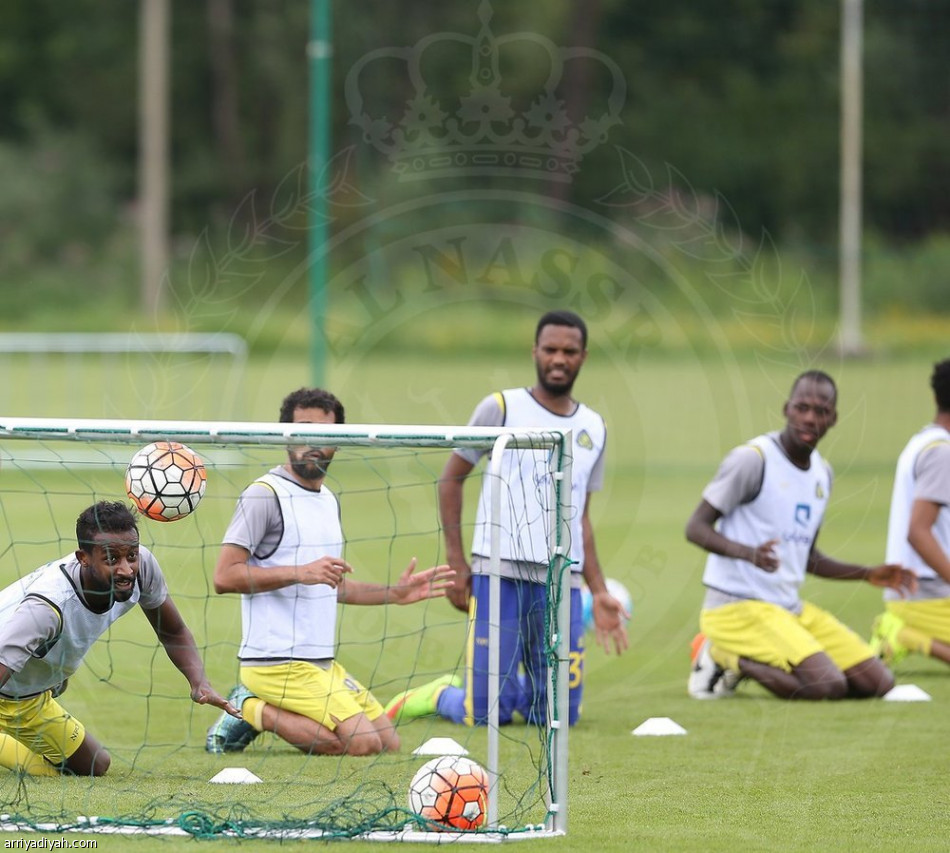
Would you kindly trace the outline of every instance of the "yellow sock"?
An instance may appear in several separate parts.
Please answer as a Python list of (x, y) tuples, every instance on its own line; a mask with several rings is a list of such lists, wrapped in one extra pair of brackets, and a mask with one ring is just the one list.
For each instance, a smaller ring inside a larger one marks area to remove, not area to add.
[(724, 651), (715, 646), (710, 646), (710, 655), (715, 662), (724, 669), (739, 672), (739, 656), (732, 652)]
[(904, 625), (897, 634), (897, 641), (909, 650), (929, 657), (931, 653), (932, 639), (916, 629)]
[(59, 772), (39, 755), (15, 739), (4, 733), (0, 733), (0, 766), (12, 770), (26, 773), (35, 776), (60, 776)]
[(265, 704), (264, 700), (254, 696), (246, 698), (241, 709), (240, 709), (245, 720), (257, 731), (263, 731), (263, 715)]

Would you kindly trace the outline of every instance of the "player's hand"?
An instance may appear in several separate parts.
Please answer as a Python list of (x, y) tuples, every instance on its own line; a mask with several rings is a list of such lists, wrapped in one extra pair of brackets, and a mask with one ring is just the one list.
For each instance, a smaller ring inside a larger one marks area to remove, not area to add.
[(306, 585), (324, 584), (336, 589), (341, 583), (345, 574), (353, 571), (352, 567), (340, 557), (325, 556), (316, 560), (298, 567), (298, 582)]
[(446, 597), (455, 608), (467, 614), (469, 610), (469, 602), (471, 594), (471, 569), (469, 564), (463, 560), (453, 566), (455, 570), (454, 583), (446, 592)]
[(206, 704), (218, 707), (237, 719), (243, 719), (241, 711), (233, 706), (227, 699), (219, 695), (206, 680), (192, 687), (191, 694), (191, 698), (195, 703), (203, 705)]
[(445, 596), (447, 591), (452, 585), (455, 573), (447, 564), (438, 565), (416, 573), (417, 558), (413, 557), (405, 571), (400, 576), (395, 586), (391, 586), (388, 592), (390, 602), (398, 604), (408, 604), (432, 598)]
[(751, 555), (747, 560), (757, 567), (767, 572), (771, 573), (775, 571), (779, 568), (780, 562), (779, 558), (775, 551), (776, 546), (780, 543), (778, 539), (773, 539), (751, 549)]
[(918, 582), (917, 576), (913, 571), (898, 564), (884, 564), (869, 568), (867, 581), (873, 585), (884, 588), (890, 588), (896, 590), (902, 597), (917, 592)]
[(592, 595), (592, 612), (597, 642), (603, 647), (606, 653), (610, 654), (612, 643), (615, 650), (618, 655), (628, 648), (628, 637), (626, 629), (626, 625), (630, 617), (621, 602), (613, 596), (606, 589)]

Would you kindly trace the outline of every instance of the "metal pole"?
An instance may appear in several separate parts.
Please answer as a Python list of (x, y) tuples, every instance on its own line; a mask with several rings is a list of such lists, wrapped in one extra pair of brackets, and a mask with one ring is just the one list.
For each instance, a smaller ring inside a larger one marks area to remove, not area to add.
[(309, 231), (310, 267), (310, 298), (312, 327), (311, 342), (311, 371), (315, 385), (322, 386), (325, 380), (326, 367), (327, 257), (327, 220), (324, 190), (326, 179), (321, 180), (323, 171), (330, 159), (331, 85), (332, 40), (331, 31), (331, 0), (311, 0), (311, 36), (308, 45), (308, 57), (310, 72), (310, 123), (309, 184), (312, 200), (312, 211)]
[(162, 306), (162, 281), (168, 267), (169, 191), (168, 137), (169, 131), (169, 43), (170, 19), (169, 0), (142, 0), (140, 10), (139, 55), (139, 188), (140, 195), (141, 293), (142, 308), (150, 315), (158, 315)]
[(551, 686), (549, 678), (548, 710), (552, 750), (552, 782), (549, 794), (549, 828), (560, 833), (566, 833), (568, 820), (567, 807), (569, 768), (568, 764), (570, 665), (571, 595), (572, 582), (571, 557), (571, 530), (569, 520), (572, 504), (573, 432), (569, 430), (562, 434), (562, 444), (556, 449), (561, 452), (559, 482), (554, 479), (552, 493), (559, 498), (556, 508), (556, 528), (552, 524), (552, 532), (556, 537), (553, 551), (556, 568), (553, 582), (559, 586), (559, 606), (557, 620), (557, 702), (555, 708), (551, 701)]
[(863, 29), (863, 0), (842, 0), (841, 48), (840, 211), (840, 346), (843, 354), (857, 354), (863, 347), (861, 324), (862, 155), (863, 91), (862, 75)]
[(488, 716), (487, 758), (486, 769), (489, 779), (489, 786), (487, 810), (487, 824), (491, 829), (498, 826), (499, 734), (500, 639), (500, 594), (501, 508), (502, 488), (505, 482), (502, 472), (503, 454), (512, 436), (502, 435), (495, 441), (489, 462), (490, 494), (489, 593), (488, 671), (487, 686)]

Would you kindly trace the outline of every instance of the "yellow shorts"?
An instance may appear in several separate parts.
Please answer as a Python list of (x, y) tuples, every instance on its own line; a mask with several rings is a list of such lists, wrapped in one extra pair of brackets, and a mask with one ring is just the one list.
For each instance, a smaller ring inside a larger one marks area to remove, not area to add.
[(85, 737), (85, 729), (82, 723), (71, 715), (47, 691), (38, 696), (20, 700), (0, 698), (0, 730), (11, 736), (34, 752), (44, 757), (52, 763), (59, 765), (79, 748)]
[(796, 666), (809, 657), (820, 652), (826, 653), (840, 670), (845, 671), (873, 656), (873, 652), (863, 639), (825, 610), (806, 602), (799, 616), (778, 605), (761, 601), (744, 601), (702, 611), (700, 621), (701, 630), (716, 648), (790, 672)]
[(900, 618), (907, 627), (915, 629), (930, 638), (946, 644), (950, 644), (950, 598), (907, 601), (886, 601), (886, 609)]
[(375, 720), (384, 713), (383, 707), (367, 689), (345, 671), (341, 665), (333, 660), (326, 670), (319, 665), (298, 661), (270, 666), (241, 666), (240, 671), (241, 682), (259, 698), (272, 705), (311, 718), (332, 731), (338, 723), (361, 713), (371, 720)]

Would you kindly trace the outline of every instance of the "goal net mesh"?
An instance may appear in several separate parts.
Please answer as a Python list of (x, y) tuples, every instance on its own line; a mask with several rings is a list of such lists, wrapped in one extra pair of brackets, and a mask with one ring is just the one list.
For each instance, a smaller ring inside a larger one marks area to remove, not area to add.
[[(113, 764), (105, 777), (30, 777), (0, 768), (0, 828), (183, 834), (204, 837), (426, 838), (427, 825), (408, 810), (408, 786), (417, 768), (452, 741), (479, 763), (497, 762), (493, 793), (498, 819), (480, 833), (545, 833), (551, 829), (557, 794), (557, 725), (519, 722), (497, 728), (457, 726), (434, 715), (398, 725), (402, 750), (371, 757), (308, 756), (271, 734), (262, 734), (244, 752), (215, 755), (204, 751), (205, 732), (220, 712), (190, 702), (187, 682), (168, 659), (143, 615), (134, 611), (118, 621), (95, 644), (59, 701), (111, 752)], [(241, 622), (239, 596), (214, 594), (212, 576), (222, 537), (242, 489), (286, 458), (287, 443), (309, 443), (279, 432), (289, 424), (135, 424), (8, 419), (0, 428), (0, 586), (6, 586), (45, 563), (76, 551), (75, 520), (82, 510), (99, 500), (125, 500), (125, 465), (139, 447), (161, 438), (186, 442), (204, 459), (208, 472), (207, 492), (195, 513), (171, 524), (139, 518), (140, 541), (157, 556), (174, 600), (195, 637), (211, 683), (224, 696), (237, 681)], [(453, 445), (490, 450), (497, 430), (401, 428), (401, 434), (380, 440), (377, 428), (348, 426), (318, 443), (340, 445), (326, 481), (340, 501), (347, 559), (359, 580), (392, 584), (415, 556), (421, 569), (445, 561), (437, 502), (438, 478)], [(465, 674), (466, 618), (442, 598), (405, 606), (338, 606), (337, 660), (384, 704), (399, 692), (449, 673)], [(549, 637), (557, 638), (561, 578), (569, 563), (552, 555), (546, 623)], [(560, 436), (540, 432), (505, 452), (538, 454), (557, 463)], [(463, 542), (470, 543), (479, 476), (467, 483)], [(553, 677), (551, 703), (559, 694), (558, 648), (552, 640), (547, 651)], [(210, 781), (226, 767), (252, 782), (219, 784)], [(557, 505), (537, 523), (561, 524)], [(557, 504), (557, 488), (548, 497)]]

